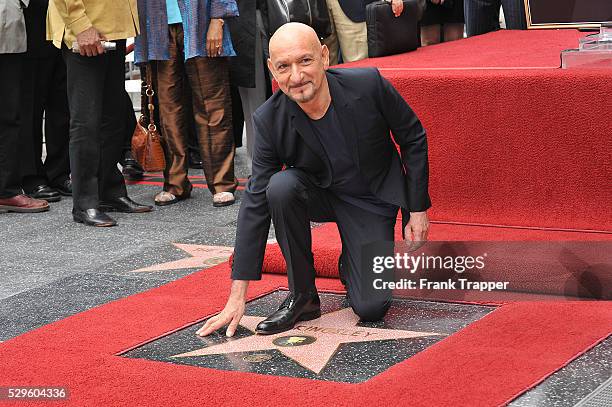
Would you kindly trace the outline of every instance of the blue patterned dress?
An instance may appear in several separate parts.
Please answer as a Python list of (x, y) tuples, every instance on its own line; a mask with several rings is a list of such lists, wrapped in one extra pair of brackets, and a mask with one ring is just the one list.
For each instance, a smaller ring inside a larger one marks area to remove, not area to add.
[[(185, 60), (195, 57), (207, 57), (206, 44), (206, 39), (210, 18), (229, 18), (238, 16), (238, 8), (235, 0), (177, 0), (183, 21), (184, 41), (184, 50)], [(168, 37), (168, 22), (166, 0), (138, 0), (138, 12), (140, 17), (141, 33), (135, 40), (135, 63), (144, 63), (154, 60), (169, 60)], [(233, 47), (228, 26), (226, 23), (223, 28), (223, 42), (220, 56), (235, 56), (236, 54)]]

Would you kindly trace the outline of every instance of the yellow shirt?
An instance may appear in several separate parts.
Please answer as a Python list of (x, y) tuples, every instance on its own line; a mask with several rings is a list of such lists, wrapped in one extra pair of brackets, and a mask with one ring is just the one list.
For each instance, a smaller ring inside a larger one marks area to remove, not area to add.
[(52, 41), (57, 48), (61, 48), (62, 39), (69, 49), (75, 41), (77, 35), (93, 26), (110, 41), (134, 37), (138, 34), (139, 28), (137, 5), (137, 0), (50, 0), (47, 15), (47, 39)]

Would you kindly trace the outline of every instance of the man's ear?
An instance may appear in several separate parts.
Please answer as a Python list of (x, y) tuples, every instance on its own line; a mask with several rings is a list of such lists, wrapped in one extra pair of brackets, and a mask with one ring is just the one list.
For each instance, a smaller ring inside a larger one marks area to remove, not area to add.
[(329, 50), (328, 48), (324, 43), (321, 48), (322, 54), (322, 58), (325, 71), (326, 70), (329, 68)]
[(267, 66), (270, 72), (273, 76), (276, 81), (276, 76), (272, 61), (271, 60), (269, 57), (267, 60)]

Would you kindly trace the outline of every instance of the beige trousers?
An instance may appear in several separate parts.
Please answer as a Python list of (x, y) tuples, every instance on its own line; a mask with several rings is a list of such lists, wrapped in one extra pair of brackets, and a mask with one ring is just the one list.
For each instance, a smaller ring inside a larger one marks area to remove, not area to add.
[(367, 28), (365, 22), (355, 23), (346, 16), (339, 4), (338, 0), (326, 0), (329, 12), (332, 28), (332, 34), (322, 41), (330, 49), (330, 65), (334, 65), (338, 63), (339, 49), (341, 50), (342, 56), (344, 62), (350, 62), (368, 58), (367, 35)]

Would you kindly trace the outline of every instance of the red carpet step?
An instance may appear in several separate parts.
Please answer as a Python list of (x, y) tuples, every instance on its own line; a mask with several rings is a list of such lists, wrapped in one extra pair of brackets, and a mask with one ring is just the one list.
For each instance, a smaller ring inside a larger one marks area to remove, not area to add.
[(411, 53), (350, 63), (346, 66), (376, 66), (395, 86), (421, 119), (428, 133), (430, 157), (430, 185), (433, 207), (431, 213), (433, 219), (441, 221), (612, 231), (610, 175), (612, 171), (612, 115), (608, 114), (611, 106), (612, 74), (609, 70), (559, 70), (559, 53), (563, 49), (576, 47), (581, 34), (574, 30), (529, 31), (504, 31), (423, 48)]

